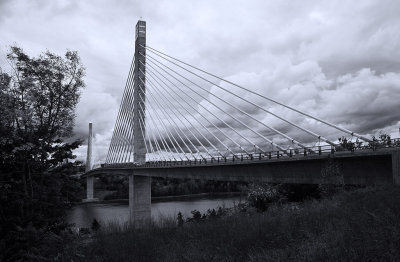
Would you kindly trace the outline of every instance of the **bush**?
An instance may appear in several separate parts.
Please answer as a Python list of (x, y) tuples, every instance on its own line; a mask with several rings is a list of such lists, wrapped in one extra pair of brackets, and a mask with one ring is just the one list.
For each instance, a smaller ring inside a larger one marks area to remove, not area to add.
[(183, 226), (184, 222), (183, 216), (181, 212), (180, 211), (177, 215), (177, 225), (179, 226)]
[(272, 203), (276, 202), (283, 199), (283, 197), (281, 193), (280, 194), (279, 186), (275, 186), (270, 184), (251, 184), (249, 188), (247, 199), (249, 203), (249, 205), (255, 207), (259, 212), (263, 212), (267, 210), (268, 206)]

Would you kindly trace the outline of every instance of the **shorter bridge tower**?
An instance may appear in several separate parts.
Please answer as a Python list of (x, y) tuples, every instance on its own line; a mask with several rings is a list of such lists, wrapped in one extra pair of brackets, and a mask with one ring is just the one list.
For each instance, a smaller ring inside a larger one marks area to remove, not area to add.
[[(92, 124), (90, 121), (89, 126), (88, 142), (87, 155), (85, 173), (89, 172), (91, 170), (92, 166), (92, 141), (93, 135)], [(86, 179), (86, 183), (87, 195), (86, 199), (82, 200), (85, 202), (97, 201), (99, 199), (94, 198), (94, 183), (95, 177), (93, 176), (87, 176)]]

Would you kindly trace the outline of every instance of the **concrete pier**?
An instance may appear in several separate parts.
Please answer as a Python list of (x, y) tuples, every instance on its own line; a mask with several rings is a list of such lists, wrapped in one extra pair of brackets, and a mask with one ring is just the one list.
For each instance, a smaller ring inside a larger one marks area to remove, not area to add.
[(135, 224), (141, 224), (146, 222), (150, 220), (151, 216), (151, 177), (141, 176), (132, 175), (129, 176), (129, 200), (130, 220)]
[(87, 193), (87, 197), (86, 197), (85, 201), (90, 201), (94, 199), (94, 178), (92, 175), (91, 177), (87, 177), (86, 180)]

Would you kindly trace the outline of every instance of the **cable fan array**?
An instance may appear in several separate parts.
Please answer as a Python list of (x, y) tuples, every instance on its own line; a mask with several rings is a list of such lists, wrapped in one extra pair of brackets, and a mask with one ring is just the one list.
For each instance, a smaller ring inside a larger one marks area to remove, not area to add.
[[(296, 115), (296, 119), (309, 119), (320, 125), (330, 128), (368, 142), (368, 138), (339, 126), (323, 120), (249, 89), (222, 78), (168, 55), (148, 46), (141, 46), (146, 49), (146, 54), (139, 53), (135, 55), (145, 58), (146, 64), (139, 60), (146, 72), (139, 68), (145, 79), (138, 78), (134, 82), (135, 62), (133, 58), (131, 65), (106, 161), (106, 163), (127, 163), (136, 162), (133, 158), (133, 142), (134, 128), (139, 128), (142, 135), (145, 139), (146, 161), (194, 161), (198, 160), (236, 158), (242, 157), (252, 158), (254, 154), (259, 154), (259, 158), (269, 155), (273, 152), (276, 156), (310, 152), (314, 150), (308, 141), (304, 142), (299, 141), (299, 137), (306, 135), (319, 143), (333, 147), (337, 146), (335, 142), (323, 136), (316, 131), (301, 125), (301, 121), (294, 121), (265, 106), (266, 103), (278, 106)], [(138, 111), (139, 126), (133, 126), (133, 109), (135, 104), (140, 107)], [(133, 96), (134, 88), (139, 88), (146, 97), (139, 95), (140, 103), (135, 103)], [(269, 123), (267, 119), (275, 119), (274, 123)], [(273, 126), (277, 120), (282, 124)]]

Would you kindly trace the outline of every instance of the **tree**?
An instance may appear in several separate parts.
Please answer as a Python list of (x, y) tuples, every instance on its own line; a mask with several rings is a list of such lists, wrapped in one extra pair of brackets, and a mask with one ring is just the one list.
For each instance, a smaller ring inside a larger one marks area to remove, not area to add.
[[(20, 48), (16, 46), (11, 46), (7, 56), (11, 69), (11, 73), (5, 73), (0, 69), (0, 197), (0, 235), (7, 239), (14, 231), (29, 227), (39, 229), (46, 227), (54, 228), (54, 224), (58, 223), (64, 212), (65, 204), (70, 200), (68, 194), (71, 189), (67, 183), (73, 183), (67, 175), (73, 168), (73, 164), (62, 165), (64, 160), (74, 158), (72, 151), (80, 145), (80, 141), (65, 141), (72, 138), (75, 114), (75, 108), (79, 100), (81, 90), (84, 86), (83, 79), (85, 72), (77, 52), (67, 51), (64, 58), (48, 51), (44, 52), (36, 58), (30, 57)], [(8, 246), (2, 241), (0, 245), (0, 253), (5, 256), (1, 249)]]

